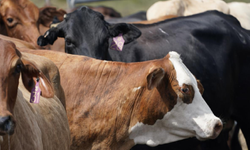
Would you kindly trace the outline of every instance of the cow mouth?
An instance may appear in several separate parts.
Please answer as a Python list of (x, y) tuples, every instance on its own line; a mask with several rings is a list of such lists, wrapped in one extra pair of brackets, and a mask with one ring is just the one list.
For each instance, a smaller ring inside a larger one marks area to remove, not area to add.
[(213, 133), (213, 135), (206, 137), (202, 137), (197, 135), (196, 138), (201, 141), (204, 141), (209, 139), (213, 139), (217, 138), (219, 134), (215, 133)]

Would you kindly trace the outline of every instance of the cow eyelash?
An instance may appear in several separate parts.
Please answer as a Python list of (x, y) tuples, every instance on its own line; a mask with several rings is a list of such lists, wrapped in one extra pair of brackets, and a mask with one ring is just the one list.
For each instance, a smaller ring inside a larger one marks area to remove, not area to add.
[(65, 43), (68, 47), (69, 46), (73, 45), (73, 43), (71, 39), (67, 38), (65, 39)]
[(7, 19), (7, 24), (9, 28), (11, 28), (15, 27), (18, 23), (12, 18), (7, 18), (6, 21)]
[(13, 21), (13, 18), (7, 18), (6, 20), (10, 23), (14, 22)]

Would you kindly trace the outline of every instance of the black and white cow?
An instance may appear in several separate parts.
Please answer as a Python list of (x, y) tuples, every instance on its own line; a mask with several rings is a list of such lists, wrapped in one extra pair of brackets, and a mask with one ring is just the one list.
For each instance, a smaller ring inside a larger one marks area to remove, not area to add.
[[(226, 122), (232, 119), (238, 122), (248, 143), (248, 148), (250, 145), (250, 111), (247, 110), (250, 105), (248, 96), (250, 81), (250, 73), (249, 69), (250, 65), (250, 31), (243, 29), (235, 18), (229, 15), (226, 15), (217, 11), (210, 11), (192, 16), (175, 18), (162, 22), (149, 25), (135, 25), (123, 23), (111, 24), (106, 22), (101, 14), (93, 11), (85, 7), (82, 7), (74, 12), (66, 15), (64, 20), (56, 27), (52, 28), (46, 32), (45, 36), (38, 38), (38, 45), (52, 44), (59, 37), (65, 37), (65, 49), (66, 53), (84, 55), (100, 59), (127, 62), (135, 62), (155, 59), (164, 57), (170, 51), (176, 51), (181, 54), (183, 61), (190, 70), (197, 78), (201, 80), (205, 90), (203, 96), (215, 114), (220, 117)], [(205, 149), (218, 150), (228, 149), (227, 142), (227, 132), (215, 140), (201, 143), (209, 143)], [(118, 51), (111, 49), (112, 39), (121, 34), (125, 41), (122, 51)]]

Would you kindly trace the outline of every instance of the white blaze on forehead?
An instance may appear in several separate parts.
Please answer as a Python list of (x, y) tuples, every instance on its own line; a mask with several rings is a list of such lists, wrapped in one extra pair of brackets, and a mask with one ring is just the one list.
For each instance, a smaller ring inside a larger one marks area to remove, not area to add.
[(197, 82), (195, 78), (192, 74), (183, 63), (181, 59), (180, 60), (180, 55), (178, 53), (174, 52), (169, 52), (170, 57), (169, 59), (172, 63), (176, 71), (177, 81), (178, 79), (179, 86), (182, 86), (184, 84), (193, 85), (191, 86), (196, 86), (197, 84)]
[(178, 53), (174, 52), (169, 52), (170, 57), (169, 60), (171, 61), (175, 69), (178, 82), (181, 87), (184, 84), (192, 85), (194, 90), (194, 98), (191, 104), (187, 104), (183, 102), (181, 98), (177, 98), (177, 103), (172, 110), (164, 115), (163, 119), (158, 119), (154, 125), (149, 125), (138, 122), (137, 124), (130, 128), (130, 134), (129, 138), (134, 140), (135, 144), (146, 144), (150, 146), (156, 146), (160, 144), (163, 144), (172, 142), (195, 136), (201, 139), (211, 138), (213, 132), (213, 128), (216, 123), (221, 120), (214, 116), (211, 110), (206, 103), (202, 97), (199, 91), (195, 77), (192, 74), (182, 62)]

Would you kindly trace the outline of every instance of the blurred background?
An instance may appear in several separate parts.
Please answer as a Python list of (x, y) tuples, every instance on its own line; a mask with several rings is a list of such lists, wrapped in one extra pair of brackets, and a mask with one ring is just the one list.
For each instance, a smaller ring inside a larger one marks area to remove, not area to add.
[[(122, 16), (126, 16), (143, 10), (145, 11), (154, 3), (161, 0), (113, 0), (111, 1), (95, 2), (83, 3), (80, 5), (91, 6), (97, 6), (102, 5), (106, 6), (111, 7), (120, 13), (121, 13)], [(52, 5), (53, 6), (67, 10), (68, 9), (67, 2), (66, 0), (50, 0)], [(34, 3), (39, 7), (41, 7), (45, 5), (45, 1), (43, 0), (30, 0)], [(246, 2), (250, 3), (250, 0), (237, 0), (239, 2)], [(226, 2), (230, 2), (235, 1), (235, 0), (223, 0)]]

